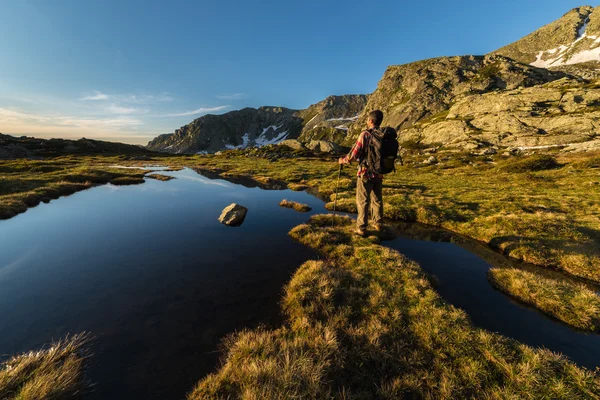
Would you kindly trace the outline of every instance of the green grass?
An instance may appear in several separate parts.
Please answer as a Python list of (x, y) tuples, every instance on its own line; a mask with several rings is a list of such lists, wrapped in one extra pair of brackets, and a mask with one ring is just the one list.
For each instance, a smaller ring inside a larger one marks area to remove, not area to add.
[(600, 296), (594, 291), (581, 284), (576, 284), (563, 280), (559, 280), (543, 277), (538, 274), (513, 268), (492, 268), (488, 274), (489, 280), (495, 287), (527, 304), (534, 306), (549, 315), (579, 329), (600, 332)]
[(302, 212), (308, 212), (312, 210), (312, 208), (306, 204), (299, 203), (297, 202), (285, 199), (281, 201), (279, 205), (286, 208), (291, 208), (297, 211)]
[(90, 388), (89, 382), (85, 378), (84, 373), (89, 357), (86, 349), (90, 338), (84, 334), (78, 334), (67, 338), (44, 349), (15, 356), (0, 364), (0, 399), (13, 400), (55, 400), (80, 399)]
[(206, 399), (291, 399), (314, 398), (355, 399), (393, 399), (397, 398), (442, 399), (470, 398), (485, 399), (584, 399), (600, 397), (600, 382), (597, 374), (577, 367), (562, 357), (546, 350), (536, 350), (504, 337), (473, 327), (464, 312), (449, 305), (439, 297), (418, 265), (393, 250), (377, 245), (375, 238), (362, 238), (352, 234), (353, 221), (345, 217), (336, 218), (336, 227), (331, 227), (331, 216), (315, 216), (306, 224), (295, 228), (289, 233), (295, 239), (319, 252), (323, 260), (306, 262), (295, 274), (285, 290), (283, 307), (288, 321), (275, 330), (261, 329), (234, 334), (225, 341), (223, 364), (219, 370), (203, 379), (189, 395), (187, 400)]

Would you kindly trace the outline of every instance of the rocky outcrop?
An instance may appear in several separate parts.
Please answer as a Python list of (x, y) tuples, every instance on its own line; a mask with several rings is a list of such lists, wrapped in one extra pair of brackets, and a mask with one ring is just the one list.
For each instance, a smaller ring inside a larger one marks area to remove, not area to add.
[(595, 146), (574, 145), (597, 140), (597, 136), (600, 131), (600, 92), (595, 85), (585, 84), (573, 78), (564, 78), (553, 82), (538, 86), (464, 96), (456, 101), (448, 110), (429, 120), (416, 124), (402, 133), (401, 141), (419, 142), (426, 147), (435, 145), (462, 149), (495, 148), (499, 147), (525, 149), (538, 148), (567, 147), (572, 151), (584, 151)]
[(339, 154), (346, 153), (348, 149), (341, 146), (333, 142), (322, 140), (312, 140), (305, 146), (309, 149), (313, 151), (318, 153), (318, 152), (334, 154)]
[(298, 139), (302, 142), (307, 143), (313, 140), (324, 140), (338, 143), (345, 140), (350, 124), (357, 120), (364, 110), (368, 99), (368, 95), (344, 95), (342, 96), (330, 96), (324, 100), (311, 106), (304, 110), (302, 110), (297, 114), (304, 120), (304, 126)]
[(242, 206), (235, 203), (233, 203), (225, 208), (222, 212), (219, 218), (219, 222), (226, 225), (231, 226), (238, 226), (242, 224), (245, 219), (248, 209)]
[[(583, 6), (571, 10), (561, 18), (545, 26), (517, 41), (494, 52), (511, 58), (521, 62), (544, 68), (553, 68), (589, 62), (600, 62), (600, 7)], [(587, 72), (583, 68), (580, 72)], [(577, 69), (570, 72), (579, 72)]]
[(219, 115), (208, 114), (199, 118), (177, 130), (172, 134), (159, 136), (150, 142), (147, 147), (152, 150), (173, 153), (193, 153), (214, 152), (219, 150), (251, 147), (278, 143), (285, 139), (299, 137), (304, 121), (297, 115), (297, 111), (281, 107), (261, 107), (257, 109), (248, 108)]
[(299, 141), (295, 139), (288, 139), (280, 142), (279, 145), (289, 147), (294, 150), (300, 150), (305, 149), (305, 146)]
[[(369, 98), (364, 112), (351, 127), (346, 144), (351, 144), (366, 125), (367, 112), (378, 108), (384, 112), (384, 125), (388, 125), (400, 130), (408, 129), (417, 123), (433, 117), (447, 110), (462, 96), (487, 93), (492, 91), (511, 90), (521, 87), (529, 87), (560, 79), (566, 75), (561, 72), (554, 72), (519, 63), (505, 57), (496, 55), (480, 56), (445, 57), (421, 61), (409, 64), (389, 67), (380, 81), (376, 90)], [(448, 126), (443, 129), (448, 135), (453, 135), (454, 126)]]

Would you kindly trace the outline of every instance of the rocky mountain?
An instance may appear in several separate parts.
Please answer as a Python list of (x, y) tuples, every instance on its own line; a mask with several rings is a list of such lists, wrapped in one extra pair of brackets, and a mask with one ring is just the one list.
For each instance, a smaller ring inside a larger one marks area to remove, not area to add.
[(147, 148), (151, 150), (174, 153), (193, 153), (214, 152), (219, 150), (258, 146), (275, 143), (286, 139), (298, 137), (303, 127), (303, 119), (297, 115), (297, 110), (280, 107), (261, 107), (257, 109), (250, 108), (234, 111), (219, 115), (208, 114), (199, 118), (177, 130), (173, 134), (160, 135), (148, 143)]
[(566, 69), (572, 73), (580, 72), (589, 77), (596, 77), (592, 70), (600, 67), (597, 63), (600, 62), (600, 7), (583, 6), (571, 10), (561, 18), (545, 26), (517, 41), (494, 52), (511, 58), (515, 60), (535, 66), (545, 68), (561, 69), (566, 66), (572, 66), (592, 62), (596, 64), (595, 68), (587, 68), (583, 65), (581, 69), (574, 67)]
[(345, 95), (343, 96), (332, 96), (304, 110), (295, 110), (279, 107), (261, 107), (257, 109), (248, 108), (219, 115), (205, 115), (170, 134), (161, 135), (152, 140), (147, 147), (151, 150), (174, 153), (193, 153), (214, 152), (219, 150), (252, 147), (278, 143), (284, 140), (300, 138), (306, 142), (323, 139), (333, 141), (344, 139), (350, 123), (355, 120), (365, 107), (367, 95)]
[[(436, 117), (446, 112), (459, 99), (465, 96), (476, 95), (544, 84), (565, 77), (565, 73), (551, 71), (520, 63), (500, 55), (489, 55), (485, 56), (464, 56), (436, 58), (388, 68), (374, 93), (370, 95), (365, 110), (381, 109), (384, 113), (384, 124), (403, 130), (410, 128), (419, 122)], [(346, 143), (352, 142), (366, 125), (366, 112), (351, 127)]]
[(298, 140), (302, 142), (309, 142), (312, 140), (324, 140), (339, 143), (345, 140), (350, 124), (357, 120), (365, 108), (368, 99), (368, 95), (344, 95), (342, 96), (329, 96), (324, 100), (298, 112), (298, 115), (304, 120), (304, 126)]

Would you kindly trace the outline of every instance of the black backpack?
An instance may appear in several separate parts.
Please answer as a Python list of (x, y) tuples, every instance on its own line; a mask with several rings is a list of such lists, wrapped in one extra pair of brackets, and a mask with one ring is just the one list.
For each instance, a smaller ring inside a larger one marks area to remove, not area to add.
[(386, 174), (395, 171), (395, 161), (398, 156), (399, 145), (397, 139), (397, 133), (395, 129), (390, 127), (383, 128), (377, 128), (369, 130), (371, 134), (371, 139), (368, 146), (364, 163), (369, 171), (378, 174)]

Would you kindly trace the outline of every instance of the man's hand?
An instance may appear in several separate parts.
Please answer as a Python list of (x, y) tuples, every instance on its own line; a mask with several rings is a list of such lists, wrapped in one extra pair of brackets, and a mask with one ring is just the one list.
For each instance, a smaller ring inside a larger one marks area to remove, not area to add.
[(340, 158), (339, 158), (338, 162), (340, 165), (348, 163), (345, 158), (346, 157), (342, 157)]

